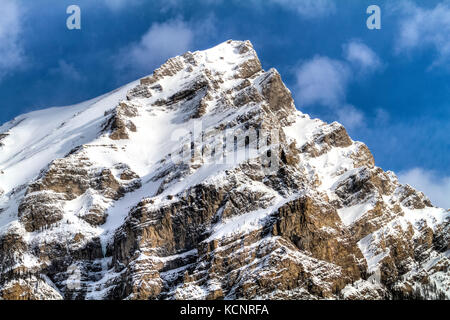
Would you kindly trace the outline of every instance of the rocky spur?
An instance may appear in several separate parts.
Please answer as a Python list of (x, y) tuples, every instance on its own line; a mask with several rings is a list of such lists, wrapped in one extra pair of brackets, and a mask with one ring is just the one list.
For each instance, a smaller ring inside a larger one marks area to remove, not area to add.
[(179, 314), (182, 315), (194, 315), (207, 316), (209, 319), (214, 314), (215, 308), (216, 307), (201, 306), (197, 306), (189, 304), (185, 305), (187, 306), (181, 306)]

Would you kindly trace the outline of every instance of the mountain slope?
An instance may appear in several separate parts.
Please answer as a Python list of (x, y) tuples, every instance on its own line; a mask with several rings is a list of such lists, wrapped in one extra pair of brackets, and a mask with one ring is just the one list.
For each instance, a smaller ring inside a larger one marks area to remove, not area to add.
[(289, 91), (276, 70), (264, 71), (250, 42), (229, 41), (216, 47), (170, 59), (150, 76), (96, 99), (72, 107), (43, 110), (18, 117), (0, 128), (0, 297), (7, 299), (207, 299), (229, 298), (318, 299), (450, 298), (449, 251), (449, 212), (434, 207), (424, 195), (408, 186), (400, 185), (394, 173), (378, 169), (369, 150), (364, 144), (351, 140), (343, 126), (337, 123), (327, 124), (297, 111)]

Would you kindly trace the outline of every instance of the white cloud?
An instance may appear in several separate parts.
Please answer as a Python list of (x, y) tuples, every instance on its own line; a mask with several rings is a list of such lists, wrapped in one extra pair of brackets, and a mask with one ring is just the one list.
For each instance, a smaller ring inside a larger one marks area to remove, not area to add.
[(137, 71), (141, 73), (148, 73), (161, 64), (169, 58), (183, 53), (193, 48), (194, 32), (188, 24), (180, 20), (175, 20), (163, 23), (154, 23), (141, 38), (139, 42), (133, 44), (128, 47), (124, 48), (117, 58), (120, 68), (129, 68)]
[(375, 110), (375, 123), (378, 125), (383, 125), (387, 124), (390, 120), (390, 114), (385, 110), (381, 108), (379, 108)]
[(349, 85), (354, 82), (358, 75), (368, 75), (381, 68), (382, 64), (381, 60), (373, 50), (359, 40), (353, 40), (343, 46), (343, 53), (345, 60), (339, 60), (321, 56), (316, 56), (312, 59), (303, 63), (296, 71), (296, 98), (298, 98), (299, 104), (305, 107), (320, 105), (327, 108), (334, 115), (336, 119), (349, 128), (361, 127), (364, 123), (364, 114), (354, 106), (347, 102), (347, 93)]
[(353, 106), (351, 105), (344, 105), (339, 107), (336, 111), (338, 117), (338, 121), (348, 128), (354, 128), (359, 127), (363, 124), (364, 120), (364, 114)]
[(430, 198), (433, 203), (434, 204), (445, 209), (450, 208), (450, 177), (441, 176), (437, 173), (433, 171), (429, 171), (419, 168), (415, 168), (413, 169), (399, 174), (399, 180), (401, 183), (408, 184), (421, 191)]
[(126, 6), (135, 5), (135, 4), (139, 4), (142, 0), (104, 0), (104, 3), (109, 9), (113, 11), (117, 11), (122, 9)]
[(150, 27), (137, 42), (129, 44), (121, 49), (117, 55), (113, 57), (113, 62), (119, 72), (117, 77), (120, 81), (145, 75), (150, 73), (170, 58), (198, 48), (203, 44), (207, 42), (210, 36), (216, 32), (215, 25), (215, 17), (211, 14), (200, 21), (191, 21), (187, 22), (180, 19), (170, 20), (163, 23), (154, 23)]
[(402, 17), (400, 21), (400, 28), (397, 36), (396, 51), (399, 53), (410, 53), (416, 50), (427, 48), (431, 48), (438, 54), (431, 67), (450, 64), (450, 1), (445, 1), (436, 5), (435, 7), (430, 9), (419, 7), (414, 3), (410, 1), (406, 1), (398, 5), (394, 8), (401, 13)]
[[(182, 3), (186, 3), (189, 1), (183, 0), (165, 0), (163, 1), (159, 1), (159, 3), (165, 11), (166, 10), (170, 8), (174, 8), (181, 7)], [(195, 1), (199, 4), (206, 5), (213, 5), (220, 4), (224, 2), (224, 0), (195, 0), (191, 0), (191, 2), (195, 2)]]
[(10, 0), (2, 0), (1, 7), (2, 10), (0, 20), (0, 80), (6, 75), (20, 67), (24, 60), (24, 51), (20, 42), (21, 26), (21, 14), (17, 2)]
[(85, 79), (83, 75), (79, 73), (79, 72), (75, 67), (74, 65), (69, 63), (64, 60), (60, 60), (58, 61), (58, 65), (57, 67), (50, 70), (49, 73), (56, 76), (61, 77), (64, 79), (69, 79), (77, 82), (82, 81)]
[(317, 56), (311, 60), (306, 62), (297, 70), (296, 75), (298, 96), (302, 105), (310, 105), (319, 104), (326, 106), (337, 107), (346, 97), (346, 93), (351, 74), (351, 71), (347, 65), (340, 61), (331, 59), (327, 57)]
[[(250, 5), (258, 9), (266, 9), (268, 3), (270, 3), (294, 12), (305, 18), (315, 18), (325, 16), (327, 16), (336, 12), (336, 6), (334, 0), (249, 0), (245, 1), (239, 0), (196, 0), (197, 4), (208, 5), (215, 5), (232, 1), (240, 5)], [(166, 0), (157, 3), (162, 6), (163, 11), (173, 8), (179, 7), (186, 0)], [(126, 0), (114, 0), (120, 2)]]
[(326, 16), (335, 12), (336, 11), (336, 7), (334, 2), (330, 0), (268, 0), (274, 3), (280, 5), (288, 9), (296, 11), (300, 15), (307, 18), (313, 18), (317, 17)]
[[(271, 3), (295, 12), (299, 15), (306, 18), (313, 18), (325, 16), (332, 14), (336, 12), (336, 6), (334, 0), (250, 0), (248, 3), (259, 8), (263, 8), (267, 3)], [(104, 5), (113, 11), (117, 11), (122, 9), (127, 6), (143, 3), (143, 0), (103, 0)], [(163, 1), (157, 0), (152, 0), (152, 5), (154, 5), (164, 12), (170, 9), (176, 9), (181, 7), (188, 1), (182, 0), (167, 0)], [(198, 0), (190, 2), (196, 2), (196, 5), (215, 5), (230, 1), (232, 0)], [(247, 4), (240, 0), (233, 0), (235, 3), (242, 4)]]
[(345, 59), (351, 63), (360, 73), (365, 74), (378, 70), (382, 67), (382, 63), (380, 59), (376, 53), (370, 48), (366, 45), (360, 41), (354, 40), (344, 45), (344, 55)]

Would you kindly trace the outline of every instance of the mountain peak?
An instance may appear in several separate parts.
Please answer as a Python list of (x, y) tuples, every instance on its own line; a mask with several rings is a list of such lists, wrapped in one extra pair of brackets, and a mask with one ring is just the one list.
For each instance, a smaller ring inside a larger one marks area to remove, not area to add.
[(0, 129), (0, 268), (0, 297), (6, 299), (176, 299), (243, 298), (360, 299), (449, 297), (449, 212), (432, 206), (424, 195), (408, 186), (400, 185), (395, 175), (376, 167), (373, 156), (366, 145), (352, 140), (343, 126), (337, 123), (328, 124), (296, 110), (291, 94), (275, 69), (264, 71), (250, 41), (228, 41), (208, 50), (192, 52), (170, 59), (150, 75), (104, 96), (74, 106), (38, 111), (17, 118)]
[[(252, 76), (248, 72), (255, 73), (261, 70), (261, 65), (250, 41), (237, 41), (229, 40), (211, 48), (203, 51), (189, 52), (177, 57), (171, 58), (167, 61), (159, 68), (155, 70), (152, 76), (142, 79), (140, 84), (151, 84), (165, 77), (170, 77), (182, 72), (189, 73), (201, 70), (206, 70), (223, 75), (226, 80), (246, 77), (244, 76)], [(255, 63), (251, 65), (254, 69), (246, 69), (249, 60)]]

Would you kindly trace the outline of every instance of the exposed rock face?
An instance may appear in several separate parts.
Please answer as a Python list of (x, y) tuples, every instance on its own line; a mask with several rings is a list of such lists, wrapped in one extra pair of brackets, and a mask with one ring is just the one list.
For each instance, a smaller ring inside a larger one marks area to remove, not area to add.
[[(290, 92), (275, 69), (265, 72), (250, 42), (229, 41), (209, 50), (187, 54), (170, 59), (150, 76), (91, 104), (78, 105), (76, 112), (61, 113), (61, 123), (37, 141), (24, 142), (22, 150), (33, 148), (33, 153), (25, 154), (3, 145), (0, 167), (16, 159), (21, 169), (26, 158), (47, 159), (41, 166), (29, 166), (31, 178), (13, 182), (14, 164), (0, 176), (4, 193), (0, 195), (0, 298), (8, 299), (369, 299), (450, 298), (449, 211), (433, 207), (424, 194), (408, 186), (400, 185), (394, 173), (378, 168), (368, 147), (350, 138), (343, 126), (337, 123), (327, 124), (297, 111)], [(16, 127), (33, 125), (24, 117), (0, 128), (0, 142), (7, 134), (14, 137)], [(48, 146), (61, 141), (55, 151)], [(111, 100), (119, 104), (112, 109)]]
[(3, 134), (0, 134), (0, 147), (4, 146), (4, 143), (1, 141), (3, 140), (10, 134), (5, 133), (1, 133)]
[[(124, 164), (118, 164), (112, 169), (97, 166), (88, 159), (83, 149), (79, 149), (63, 159), (58, 159), (53, 162), (40, 178), (30, 184), (24, 197), (18, 208), (18, 216), (28, 232), (33, 232), (52, 225), (62, 220), (64, 216), (64, 206), (65, 202), (74, 200), (82, 196), (87, 197), (91, 199), (86, 212), (79, 217), (93, 225), (100, 225), (106, 222), (106, 214), (98, 202), (97, 197), (102, 196), (104, 201), (120, 199), (123, 195), (140, 187), (141, 183), (139, 177)], [(113, 175), (112, 170), (116, 171), (117, 177)]]
[[(114, 110), (112, 115), (106, 125), (107, 129), (111, 130), (109, 137), (113, 140), (129, 139), (129, 132), (136, 132), (136, 127), (134, 123), (129, 119), (138, 115), (138, 108), (126, 102), (121, 102), (118, 107)], [(152, 97), (147, 95), (142, 95), (145, 97)]]

